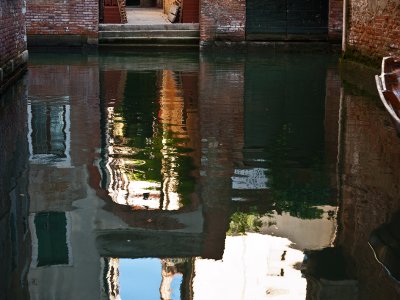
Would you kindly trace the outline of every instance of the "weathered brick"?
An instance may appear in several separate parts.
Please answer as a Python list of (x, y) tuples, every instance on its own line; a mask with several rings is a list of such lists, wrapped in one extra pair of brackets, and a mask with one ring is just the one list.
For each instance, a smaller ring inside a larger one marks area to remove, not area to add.
[(25, 10), (24, 1), (20, 0), (2, 0), (0, 3), (0, 95), (2, 90), (26, 65), (27, 53), (25, 53), (26, 49), (25, 20)]
[(99, 13), (97, 0), (70, 0), (65, 3), (65, 1), (55, 0), (29, 0), (27, 4), (26, 23), (28, 36), (35, 36), (39, 35), (48, 36), (52, 36), (56, 39), (61, 39), (67, 35), (79, 35), (88, 38), (97, 38), (98, 36)]
[(374, 1), (362, 0), (354, 0), (349, 2), (349, 11), (347, 45), (353, 50), (355, 50), (362, 55), (373, 58), (378, 58), (391, 54), (396, 55), (400, 55), (400, 2), (397, 0), (378, 0)]
[(246, 15), (245, 0), (223, 0), (219, 1), (207, 0), (202, 0), (200, 3), (200, 34), (201, 42), (206, 43), (210, 41), (220, 40), (233, 41), (243, 41), (245, 38), (245, 31)]

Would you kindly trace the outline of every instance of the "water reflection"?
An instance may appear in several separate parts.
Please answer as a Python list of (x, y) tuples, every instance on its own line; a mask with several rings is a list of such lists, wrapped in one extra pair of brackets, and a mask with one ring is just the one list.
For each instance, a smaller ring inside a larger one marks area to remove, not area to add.
[(198, 258), (195, 262), (195, 277), (193, 281), (194, 299), (265, 299), (305, 299), (306, 280), (302, 276), (300, 269), (304, 253), (291, 247), (291, 243), (288, 239), (253, 233), (248, 233), (247, 235), (226, 237), (224, 253), (222, 260), (210, 260)]
[(274, 209), (280, 213), (284, 211), (301, 218), (306, 219), (321, 218), (322, 210), (315, 207), (334, 203), (335, 194), (329, 182), (329, 175), (326, 169), (328, 161), (324, 156), (324, 114), (325, 104), (329, 103), (329, 99), (325, 99), (326, 90), (327, 62), (321, 57), (315, 57), (311, 65), (309, 57), (305, 56), (300, 59), (293, 57), (274, 57), (274, 59), (265, 59), (249, 58), (246, 63), (245, 113), (244, 134), (245, 138), (243, 164), (255, 171), (262, 169), (268, 179), (268, 195), (274, 204)]
[(377, 99), (379, 99), (369, 78), (371, 73), (361, 71), (356, 78), (353, 72), (359, 70), (352, 65), (344, 65), (342, 77), (346, 88), (342, 101), (342, 110), (343, 124), (341, 130), (342, 148), (340, 149), (341, 205), (339, 213), (340, 227), (335, 244), (343, 248), (343, 252), (349, 263), (348, 272), (350, 276), (358, 280), (359, 294), (360, 299), (397, 299), (400, 293), (400, 288), (397, 282), (391, 278), (376, 259), (368, 243), (372, 232), (383, 224), (391, 222), (395, 217), (395, 213), (399, 210), (400, 178), (400, 151), (399, 140), (396, 136), (395, 131)]
[[(198, 138), (196, 118), (196, 107), (185, 94), (193, 94), (196, 90), (197, 74), (190, 74), (165, 70), (147, 72), (105, 70), (102, 74), (107, 83), (103, 88), (106, 117), (107, 122), (105, 135), (107, 148), (102, 165), (106, 165), (107, 189), (113, 201), (119, 204), (130, 206), (133, 210), (146, 209), (177, 210), (187, 205), (191, 205), (195, 182), (194, 178), (195, 162), (193, 148)], [(118, 87), (113, 94), (114, 86)]]
[(26, 136), (27, 132), (27, 77), (20, 80), (4, 94), (0, 95), (0, 250), (0, 282), (0, 299), (28, 299), (29, 295), (27, 275), (31, 258), (30, 239), (28, 221), (29, 210), (28, 177), (28, 148)]
[(188, 282), (187, 277), (191, 275), (192, 260), (187, 258), (167, 258), (157, 259), (153, 258), (139, 259), (128, 259), (104, 258), (103, 285), (104, 297), (111, 299), (160, 299), (164, 300), (175, 299), (182, 299), (182, 296), (187, 292), (186, 288), (191, 286), (182, 286), (185, 282), (190, 284), (190, 277)]
[[(7, 268), (7, 287), (1, 293), (21, 293), (20, 298), (43, 299), (252, 299), (318, 299), (327, 296), (343, 299), (380, 299), (395, 299), (399, 292), (398, 285), (377, 260), (368, 243), (383, 223), (393, 223), (392, 214), (398, 209), (399, 179), (399, 149), (395, 134), (373, 91), (369, 91), (362, 78), (352, 75), (353, 67), (339, 75), (336, 57), (323, 54), (277, 54), (229, 55), (182, 53), (139, 53), (84, 56), (33, 55), (30, 65), (28, 102), (18, 102), (7, 109), (16, 113), (3, 113), (0, 129), (5, 136), (1, 161), (4, 226), (0, 238), (11, 250), (2, 256), (1, 263), (13, 261)], [(17, 135), (10, 134), (9, 122), (24, 123)], [(25, 283), (22, 288), (15, 288), (14, 277)]]

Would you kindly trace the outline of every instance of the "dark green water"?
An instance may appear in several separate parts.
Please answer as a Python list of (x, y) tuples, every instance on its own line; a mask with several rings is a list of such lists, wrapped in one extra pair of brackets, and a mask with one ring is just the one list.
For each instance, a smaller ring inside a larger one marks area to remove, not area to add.
[[(203, 54), (187, 52), (105, 53), (100, 55), (48, 54), (31, 53), (28, 74), (3, 96), (0, 111), (0, 159), (1, 191), (0, 214), (1, 274), (0, 299), (323, 299), (395, 299), (399, 292), (396, 276), (396, 261), (378, 253), (398, 253), (387, 248), (388, 242), (376, 242), (379, 227), (394, 220), (395, 213), (400, 207), (400, 144), (388, 117), (379, 102), (373, 84), (373, 71), (347, 64), (340, 65), (335, 55), (321, 54), (256, 53), (245, 55)], [(373, 241), (375, 253), (369, 245)]]

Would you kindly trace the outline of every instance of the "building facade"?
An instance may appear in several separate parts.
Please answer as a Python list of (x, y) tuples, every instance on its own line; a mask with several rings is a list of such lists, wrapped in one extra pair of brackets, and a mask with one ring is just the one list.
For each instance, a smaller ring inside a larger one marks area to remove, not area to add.
[[(378, 61), (383, 55), (400, 55), (400, 6), (397, 0), (320, 0), (310, 3), (304, 0), (298, 1), (289, 0), (284, 3), (270, 0), (227, 0), (221, 1), (199, 0), (182, 0), (179, 22), (190, 23), (199, 23), (200, 33), (200, 46), (205, 47), (209, 45), (254, 42), (318, 41), (338, 41), (344, 36), (343, 50), (350, 54), (369, 58)], [(6, 0), (0, 4), (0, 34), (2, 42), (0, 46), (0, 86), (4, 86), (25, 67), (27, 59), (27, 38), (30, 46), (96, 46), (98, 42), (99, 24), (103, 21), (101, 8), (104, 1), (90, 0), (26, 0)], [(162, 1), (126, 1), (126, 5), (164, 8), (163, 12), (167, 15), (172, 1), (164, 0)], [(346, 7), (346, 13), (343, 19), (343, 7)], [(343, 36), (341, 30), (345, 23)]]
[[(269, 0), (242, 0), (238, 1), (228, 0), (220, 1), (200, 0), (183, 0), (179, 2), (180, 10), (179, 23), (200, 23), (200, 45), (206, 45), (215, 41), (232, 41), (236, 42), (253, 41), (322, 40), (339, 40), (341, 31), (343, 0), (318, 0), (311, 3), (305, 0), (280, 2)], [(107, 13), (106, 9), (114, 9), (117, 14), (119, 2), (115, 0), (86, 0), (82, 1), (72, 0), (66, 1), (28, 0), (27, 5), (27, 30), (29, 43), (33, 45), (52, 42), (56, 45), (63, 41), (68, 45), (85, 44), (96, 44), (99, 23), (106, 22)], [(162, 1), (154, 1), (153, 6), (144, 1), (125, 1), (126, 7), (154, 7), (163, 8), (164, 15), (169, 13), (171, 6), (171, 1), (166, 0)]]
[(27, 53), (27, 49), (25, 27), (25, 11), (26, 13), (25, 1), (19, 0), (6, 0), (0, 2), (0, 82), (0, 95), (3, 91), (13, 80), (16, 77), (25, 70), (28, 56)]

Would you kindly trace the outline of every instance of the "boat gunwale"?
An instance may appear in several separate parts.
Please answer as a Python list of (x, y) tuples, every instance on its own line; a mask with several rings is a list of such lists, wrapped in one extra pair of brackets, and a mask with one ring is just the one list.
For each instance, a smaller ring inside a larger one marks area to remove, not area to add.
[(388, 57), (383, 57), (381, 67), (381, 74), (375, 76), (376, 85), (381, 101), (391, 117), (394, 123), (396, 129), (400, 136), (400, 110), (398, 113), (393, 105), (392, 105), (390, 100), (383, 94), (386, 92), (392, 93), (397, 100), (400, 108), (400, 97), (399, 95), (400, 91), (396, 88), (389, 88), (388, 79), (395, 77), (394, 81), (398, 83), (398, 87), (400, 84), (400, 59), (395, 58), (391, 56), (386, 56)]

